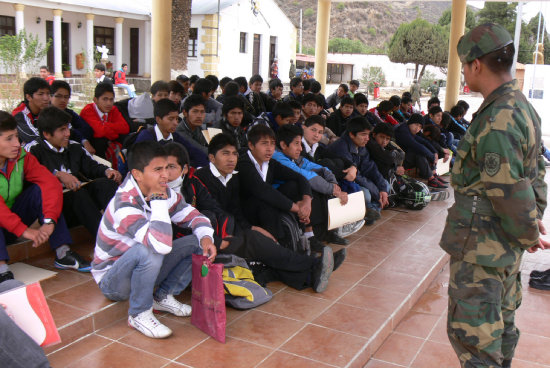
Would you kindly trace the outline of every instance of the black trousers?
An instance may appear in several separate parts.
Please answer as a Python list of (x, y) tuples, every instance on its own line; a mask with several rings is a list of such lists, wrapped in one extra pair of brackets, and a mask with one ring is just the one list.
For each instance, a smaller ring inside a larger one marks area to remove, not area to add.
[[(105, 158), (105, 154), (108, 147), (110, 141), (106, 138), (102, 137), (104, 138), (92, 138), (90, 142), (96, 151), (96, 155), (100, 157)], [(119, 142), (119, 143), (123, 144), (125, 139), (128, 135), (120, 135), (115, 141)]]
[(405, 154), (404, 164), (404, 168), (407, 169), (416, 168), (419, 176), (423, 179), (428, 179), (433, 176), (433, 168), (426, 157), (417, 154), (409, 150)]
[(67, 221), (69, 227), (79, 225), (83, 225), (89, 231), (92, 236), (96, 236), (102, 216), (101, 210), (104, 210), (115, 194), (118, 187), (117, 183), (107, 178), (99, 178), (85, 185), (76, 191), (69, 191), (63, 194), (63, 213)]

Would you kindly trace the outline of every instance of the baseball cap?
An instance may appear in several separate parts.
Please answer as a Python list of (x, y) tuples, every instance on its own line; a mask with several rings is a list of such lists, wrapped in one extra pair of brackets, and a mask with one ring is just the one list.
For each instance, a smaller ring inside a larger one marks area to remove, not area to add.
[(493, 23), (485, 23), (487, 24), (479, 25), (471, 30), (460, 39), (457, 45), (457, 49), (458, 55), (462, 63), (469, 63), (476, 59), (513, 43), (513, 39), (507, 30), (503, 26)]

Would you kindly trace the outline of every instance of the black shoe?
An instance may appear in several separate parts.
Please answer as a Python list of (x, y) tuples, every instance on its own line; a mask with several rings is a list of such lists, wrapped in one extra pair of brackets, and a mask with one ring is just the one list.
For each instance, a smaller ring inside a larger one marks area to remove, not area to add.
[(434, 177), (433, 179), (428, 180), (428, 187), (432, 188), (441, 189), (447, 188), (449, 187), (438, 180)]
[(502, 364), (502, 368), (511, 368), (511, 361), (513, 360), (509, 359), (505, 359), (507, 360), (503, 360)]
[(334, 264), (333, 268), (333, 272), (343, 263), (346, 257), (347, 253), (347, 252), (346, 248), (343, 248), (338, 251), (333, 253)]
[(346, 239), (339, 236), (336, 232), (337, 231), (329, 231), (326, 236), (325, 239), (326, 242), (341, 245), (348, 245), (349, 243), (350, 242)]
[(440, 182), (445, 185), (445, 184), (449, 184), (449, 182), (445, 180), (440, 176), (438, 174), (434, 174), (435, 179), (439, 181)]
[(541, 278), (547, 275), (550, 275), (550, 269), (545, 270), (547, 271), (537, 271), (535, 270), (531, 272), (530, 277), (533, 278)]
[(367, 212), (365, 218), (364, 218), (366, 226), (367, 225), (371, 225), (377, 220), (381, 218), (381, 216), (379, 212), (373, 209), (369, 208), (367, 208)]
[(529, 286), (536, 289), (541, 290), (550, 290), (550, 275), (548, 275), (541, 278), (531, 278), (529, 282)]
[(326, 246), (314, 236), (308, 238), (309, 243), (311, 252), (319, 252), (317, 253), (323, 252), (323, 251)]
[(11, 271), (7, 271), (5, 272), (0, 274), (0, 283), (4, 282), (5, 281), (14, 279), (14, 276), (12, 272)]
[(319, 293), (324, 291), (328, 287), (328, 283), (329, 279), (334, 267), (334, 262), (332, 249), (326, 245), (323, 250), (322, 255), (318, 261), (313, 273), (313, 287), (314, 291)]
[(91, 272), (91, 267), (90, 262), (86, 261), (78, 254), (72, 250), (68, 250), (65, 256), (61, 259), (55, 258), (54, 266), (59, 269), (74, 269), (80, 272)]

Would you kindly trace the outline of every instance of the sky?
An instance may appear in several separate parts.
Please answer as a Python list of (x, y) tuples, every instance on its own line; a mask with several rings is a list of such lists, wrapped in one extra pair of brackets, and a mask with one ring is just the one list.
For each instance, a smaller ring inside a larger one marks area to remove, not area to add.
[[(531, 1), (523, 3), (523, 15), (522, 17), (523, 21), (527, 23), (541, 11), (543, 15), (547, 20), (546, 28), (547, 32), (550, 32), (550, 1)], [(468, 0), (467, 4), (477, 8), (483, 8), (485, 1), (480, 1)]]

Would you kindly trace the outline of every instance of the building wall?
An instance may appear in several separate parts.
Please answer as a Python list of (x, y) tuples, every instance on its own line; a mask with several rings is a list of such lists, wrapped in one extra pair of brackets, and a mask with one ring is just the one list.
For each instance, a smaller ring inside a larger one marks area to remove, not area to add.
[[(261, 34), (259, 74), (267, 81), (269, 77), (270, 59), (269, 61), (270, 39), (271, 35), (277, 37), (277, 42), (275, 54), (279, 61), (279, 77), (284, 81), (289, 81), (288, 74), (291, 58), (295, 59), (296, 35), (296, 29), (272, 0), (261, 1), (260, 11), (268, 21), (264, 20), (260, 13), (256, 16), (252, 13), (249, 1), (243, 0), (220, 11), (218, 50), (219, 61), (216, 74), (220, 77), (228, 76), (234, 78), (240, 76), (244, 76), (248, 78), (252, 75), (254, 34)], [(198, 58), (188, 58), (188, 73), (204, 76), (204, 57), (200, 55), (206, 46), (202, 39), (206, 32), (202, 25), (205, 15), (192, 15), (191, 28), (198, 28), (199, 52)], [(247, 45), (245, 54), (239, 52), (240, 32), (247, 32)]]
[[(85, 71), (76, 69), (75, 55), (86, 50), (86, 13), (81, 13), (63, 11), (62, 21), (69, 24), (69, 62), (71, 65), (73, 73), (80, 74)], [(24, 7), (24, 21), (26, 33), (32, 33), (38, 35), (38, 39), (44, 44), (46, 43), (46, 21), (53, 21), (53, 13), (51, 9), (47, 9), (28, 6)], [(123, 54), (122, 61), (129, 64), (130, 54), (130, 28), (139, 28), (140, 45), (139, 46), (139, 74), (144, 73), (144, 21), (140, 20), (125, 18), (123, 24), (123, 46), (122, 50)], [(100, 16), (96, 15), (94, 19), (94, 26), (99, 26), (115, 28), (115, 17)], [(0, 3), (0, 15), (15, 16), (15, 11), (12, 4)], [(109, 55), (109, 60), (115, 64), (115, 55)], [(34, 70), (28, 70), (27, 73), (38, 73), (38, 67)], [(39, 65), (47, 63), (47, 57), (44, 57)], [(40, 24), (35, 23), (37, 16), (41, 18)], [(82, 22), (81, 28), (78, 28), (78, 22)], [(121, 66), (113, 66), (118, 68)], [(0, 70), (1, 73), (5, 72)]]
[[(541, 65), (525, 64), (523, 92), (540, 116), (542, 124), (542, 135), (550, 135), (550, 125), (549, 121), (550, 117), (550, 113), (547, 107), (550, 105), (550, 65)], [(531, 89), (538, 91), (536, 96), (540, 97), (541, 90), (542, 92), (542, 98), (529, 98)]]

